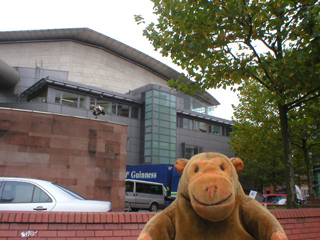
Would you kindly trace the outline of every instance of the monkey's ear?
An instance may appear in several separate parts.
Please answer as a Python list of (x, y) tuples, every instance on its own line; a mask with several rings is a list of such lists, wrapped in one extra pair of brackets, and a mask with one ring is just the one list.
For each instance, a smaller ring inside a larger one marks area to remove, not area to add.
[(189, 160), (188, 159), (180, 158), (178, 159), (177, 159), (174, 165), (175, 170), (181, 175), (182, 175), (184, 169)]
[(238, 173), (243, 170), (244, 166), (244, 165), (243, 161), (239, 158), (232, 158), (230, 159), (235, 168), (237, 173)]

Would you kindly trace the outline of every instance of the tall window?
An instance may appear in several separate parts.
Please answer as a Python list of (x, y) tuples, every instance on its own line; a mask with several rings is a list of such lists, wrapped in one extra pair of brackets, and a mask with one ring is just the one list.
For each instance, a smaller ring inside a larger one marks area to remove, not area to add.
[(193, 130), (193, 120), (187, 118), (183, 118), (183, 126), (181, 126), (185, 129), (188, 129)]
[(224, 127), (224, 130), (223, 135), (225, 136), (229, 136), (232, 131), (232, 128), (230, 127)]
[(174, 95), (156, 90), (151, 90), (146, 92), (145, 99), (145, 124), (144, 159), (144, 163), (156, 163), (165, 164), (174, 163), (176, 159), (176, 126), (177, 122), (176, 109), (176, 96)]

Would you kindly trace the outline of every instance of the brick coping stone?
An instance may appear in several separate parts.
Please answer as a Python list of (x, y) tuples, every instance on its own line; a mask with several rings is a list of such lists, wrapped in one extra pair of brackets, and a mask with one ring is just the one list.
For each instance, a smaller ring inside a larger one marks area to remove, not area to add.
[[(94, 223), (145, 223), (149, 221), (156, 213), (143, 212), (113, 212), (109, 213), (95, 212), (28, 212), (2, 211), (0, 214), (0, 223)], [(316, 218), (320, 217), (320, 208), (315, 208), (313, 209), (292, 209), (270, 210), (271, 213), (278, 219), (305, 218)]]

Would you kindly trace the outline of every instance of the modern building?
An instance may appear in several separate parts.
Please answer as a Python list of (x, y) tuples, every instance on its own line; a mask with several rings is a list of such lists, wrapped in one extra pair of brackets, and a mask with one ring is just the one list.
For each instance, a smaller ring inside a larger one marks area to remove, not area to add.
[[(235, 156), (228, 146), (228, 136), (231, 131), (232, 125), (231, 121), (215, 117), (215, 109), (220, 103), (207, 92), (200, 92), (193, 96), (183, 94), (171, 89), (167, 85), (168, 80), (177, 79), (180, 73), (164, 64), (141, 52), (109, 37), (87, 28), (76, 28), (74, 29), (60, 29), (0, 32), (0, 107), (14, 110), (18, 109), (36, 112), (47, 113), (89, 119), (93, 121), (103, 121), (127, 126), (127, 138), (121, 142), (126, 146), (126, 165), (151, 164), (173, 164), (177, 158), (189, 158), (196, 153), (208, 151), (216, 151), (231, 157)], [(100, 106), (105, 111), (99, 115), (93, 113)]]
[(120, 42), (87, 28), (79, 29), (65, 29), (0, 32), (0, 50), (2, 75), (5, 75), (0, 82), (3, 87), (0, 91), (0, 106), (4, 107), (24, 109), (92, 118), (96, 118), (92, 112), (93, 108), (99, 105), (103, 107), (106, 114), (97, 116), (99, 119), (128, 125), (127, 164), (163, 164), (173, 163), (179, 157), (189, 157), (198, 152), (209, 151), (216, 151), (221, 152), (231, 157), (233, 153), (228, 146), (228, 136), (232, 126), (232, 122), (214, 116), (214, 108), (220, 104), (213, 96), (206, 92), (191, 96), (178, 93), (167, 86), (167, 80), (178, 77), (180, 73), (152, 58)]

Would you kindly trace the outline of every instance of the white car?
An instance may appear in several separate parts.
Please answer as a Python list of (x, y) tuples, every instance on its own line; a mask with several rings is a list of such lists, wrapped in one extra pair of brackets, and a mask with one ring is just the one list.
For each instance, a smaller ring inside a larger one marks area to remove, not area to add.
[(106, 201), (86, 200), (86, 199), (67, 189), (51, 182), (42, 180), (25, 178), (18, 178), (0, 177), (0, 211), (53, 211), (76, 212), (109, 212), (112, 208), (110, 202)]

